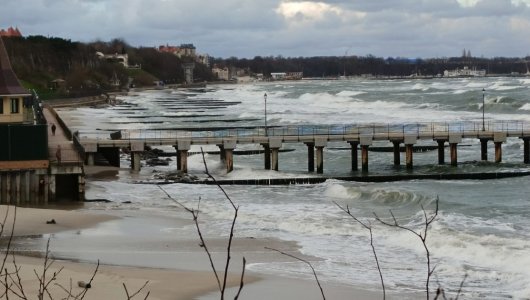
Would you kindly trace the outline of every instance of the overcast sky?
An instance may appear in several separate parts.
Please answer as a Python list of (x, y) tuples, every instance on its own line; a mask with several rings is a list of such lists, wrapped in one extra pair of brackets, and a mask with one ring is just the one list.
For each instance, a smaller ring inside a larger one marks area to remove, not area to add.
[(24, 35), (38, 35), (53, 36), (86, 42), (98, 39), (107, 41), (113, 38), (122, 38), (134, 46), (178, 45), (192, 42), (200, 53), (207, 53), (215, 57), (246, 57), (280, 55), (287, 57), (314, 56), (372, 55), (387, 57), (437, 57), (460, 56), (464, 48), (470, 50), (472, 55), (488, 57), (501, 56), (520, 57), (530, 55), (530, 0), (338, 0), (316, 1), (265, 0), (1, 0), (0, 29), (16, 25)]

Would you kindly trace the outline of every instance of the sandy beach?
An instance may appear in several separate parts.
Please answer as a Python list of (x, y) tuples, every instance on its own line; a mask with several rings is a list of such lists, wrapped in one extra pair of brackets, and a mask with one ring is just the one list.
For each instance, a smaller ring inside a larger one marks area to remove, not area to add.
[[(49, 289), (53, 297), (57, 299), (66, 297), (71, 283), (74, 296), (84, 290), (77, 285), (78, 281), (88, 282), (96, 269), (97, 261), (101, 261), (97, 273), (85, 299), (126, 299), (124, 283), (131, 295), (147, 282), (146, 286), (137, 297), (143, 299), (149, 291), (149, 299), (219, 299), (218, 287), (205, 253), (198, 245), (198, 239), (187, 230), (171, 234), (173, 242), (167, 237), (149, 231), (159, 226), (181, 226), (192, 229), (190, 220), (181, 219), (171, 220), (166, 217), (127, 213), (121, 216), (83, 210), (42, 209), (36, 208), (16, 208), (16, 219), (13, 248), (18, 251), (15, 257), (17, 267), (19, 267), (25, 293), (29, 295), (36, 295), (39, 283), (34, 273), (42, 274), (44, 260), (45, 242), (50, 235), (50, 256), (56, 259), (47, 274), (52, 274), (63, 268)], [(272, 276), (247, 272), (244, 280), (245, 286), (241, 295), (241, 299), (321, 299), (320, 290), (313, 279), (305, 280)], [(248, 237), (235, 238), (232, 248), (232, 265), (229, 272), (227, 296), (232, 298), (238, 290), (243, 255), (250, 264), (271, 261), (292, 261), (292, 259), (264, 248), (269, 247), (296, 254), (309, 260), (317, 258), (309, 258), (297, 253), (297, 244), (278, 240), (261, 240)], [(356, 298), (361, 299), (381, 299), (380, 293), (364, 291), (356, 288), (323, 283), (323, 287), (328, 299)], [(221, 276), (224, 267), (226, 240), (222, 238), (208, 237), (207, 242)], [(124, 252), (116, 248), (117, 243), (128, 249), (132, 238), (130, 234), (125, 234), (118, 228), (127, 228), (138, 237), (132, 241), (138, 245), (145, 243), (142, 251)], [(2, 217), (9, 211), (3, 236), (5, 242), (10, 233), (15, 207), (1, 206), (0, 213)], [(77, 258), (61, 254), (66, 245), (76, 254)], [(14, 270), (13, 259), (9, 257), (6, 263), (8, 270)], [(24, 250), (25, 241), (38, 241)], [(131, 224), (139, 224), (143, 229), (131, 228)], [(56, 224), (46, 224), (53, 219)], [(92, 232), (100, 232), (95, 237)]]

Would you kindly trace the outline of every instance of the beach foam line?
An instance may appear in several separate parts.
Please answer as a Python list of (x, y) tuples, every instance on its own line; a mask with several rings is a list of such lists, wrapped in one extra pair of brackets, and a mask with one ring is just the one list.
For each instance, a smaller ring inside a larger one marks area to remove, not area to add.
[[(399, 181), (422, 180), (487, 180), (526, 176), (530, 176), (530, 171), (523, 171), (519, 172), (490, 172), (468, 173), (434, 174), (409, 174), (387, 175), (370, 175), (348, 176), (326, 177), (306, 177), (284, 178), (256, 179), (219, 179), (215, 181), (222, 185), (282, 185), (305, 184), (316, 184), (323, 183), (328, 180), (352, 181), (361, 182), (388, 182)], [(192, 184), (215, 184), (215, 182), (208, 180), (199, 180), (201, 181), (181, 182)], [(170, 182), (163, 182), (164, 185)]]

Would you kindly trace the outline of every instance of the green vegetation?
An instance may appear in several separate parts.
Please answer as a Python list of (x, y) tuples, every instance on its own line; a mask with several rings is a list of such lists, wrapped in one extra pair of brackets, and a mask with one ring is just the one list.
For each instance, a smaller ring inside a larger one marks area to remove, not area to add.
[[(135, 48), (128, 45), (125, 41), (117, 39), (107, 42), (98, 41), (91, 43), (74, 42), (60, 38), (50, 38), (42, 36), (31, 36), (27, 37), (19, 37), (3, 38), (14, 70), (25, 87), (36, 90), (42, 99), (64, 98), (96, 95), (105, 92), (126, 89), (132, 84), (137, 87), (152, 86), (156, 80), (169, 84), (184, 83), (184, 75), (180, 64), (191, 61), (192, 58), (179, 58), (174, 55), (160, 52), (153, 48)], [(205, 66), (197, 64), (194, 75), (202, 81), (208, 81), (214, 79), (211, 71)], [(116, 59), (99, 57), (97, 51), (106, 54), (128, 54), (129, 66), (136, 66), (128, 69)]]

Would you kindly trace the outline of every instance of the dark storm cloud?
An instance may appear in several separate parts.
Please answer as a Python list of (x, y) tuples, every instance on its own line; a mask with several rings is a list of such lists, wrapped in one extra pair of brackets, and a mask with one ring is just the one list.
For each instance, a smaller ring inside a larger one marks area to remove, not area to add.
[(123, 38), (133, 45), (154, 46), (166, 44), (194, 43), (200, 52), (206, 52), (214, 56), (228, 56), (251, 57), (258, 55), (307, 56), (317, 55), (372, 54), (380, 56), (424, 57), (460, 55), (463, 48), (470, 49), (474, 55), (497, 56), (522, 56), (530, 53), (530, 12), (528, 0), (349, 0), (314, 1), (269, 0), (254, 1), (246, 0), (195, 0), (3, 0), (3, 8), (0, 12), (0, 27), (18, 26), (24, 34), (38, 34), (63, 37), (75, 40), (88, 41), (99, 39)]

